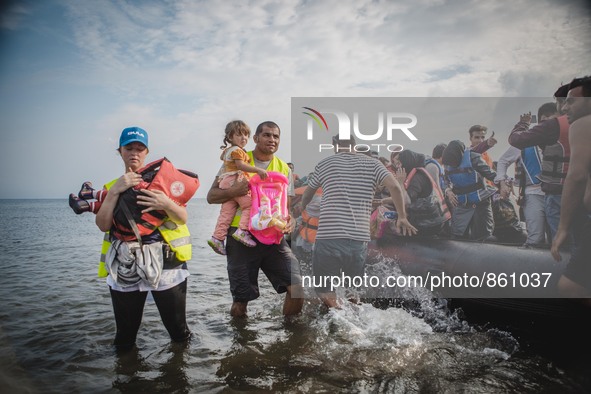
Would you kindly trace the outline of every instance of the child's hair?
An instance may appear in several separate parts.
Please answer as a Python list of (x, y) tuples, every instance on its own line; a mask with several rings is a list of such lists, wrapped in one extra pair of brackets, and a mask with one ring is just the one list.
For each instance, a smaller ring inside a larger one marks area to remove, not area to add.
[(231, 137), (236, 133), (247, 135), (245, 136), (250, 137), (251, 130), (246, 123), (240, 120), (235, 120), (228, 123), (225, 128), (225, 134), (222, 147), (221, 145), (219, 149), (226, 149), (228, 145), (231, 145)]

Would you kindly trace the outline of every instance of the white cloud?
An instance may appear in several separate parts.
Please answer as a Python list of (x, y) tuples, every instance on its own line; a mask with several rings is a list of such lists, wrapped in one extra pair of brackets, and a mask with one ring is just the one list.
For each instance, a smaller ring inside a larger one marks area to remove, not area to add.
[(212, 180), (219, 163), (217, 148), (226, 122), (240, 117), (254, 128), (261, 121), (270, 119), (279, 122), (284, 132), (280, 154), (289, 159), (290, 97), (299, 96), (550, 96), (560, 83), (589, 72), (591, 42), (589, 36), (591, 21), (582, 1), (521, 0), (510, 2), (428, 0), (404, 3), (384, 0), (374, 1), (203, 1), (183, 0), (166, 2), (154, 1), (128, 2), (109, 1), (89, 2), (62, 1), (66, 18), (49, 20), (40, 15), (29, 14), (41, 32), (52, 29), (56, 38), (71, 37), (82, 63), (72, 64), (59, 79), (60, 90), (71, 86), (87, 90), (91, 103), (94, 90), (112, 99), (95, 112), (96, 119), (88, 119), (91, 132), (116, 139), (120, 129), (132, 123), (146, 127), (162, 150)]
[[(104, 75), (105, 71), (112, 73), (117, 86), (126, 85), (122, 79), (126, 78), (129, 92), (146, 89), (157, 97), (174, 93), (194, 95), (230, 95), (237, 101), (247, 97), (258, 102), (270, 94), (293, 95), (424, 95), (447, 88), (448, 84), (433, 83), (432, 74), (443, 68), (456, 65), (470, 69), (475, 76), (496, 79), (478, 83), (480, 87), (449, 89), (447, 95), (475, 94), (496, 95), (527, 93), (505, 85), (507, 79), (499, 80), (506, 73), (547, 73), (545, 85), (556, 86), (556, 73), (561, 80), (583, 71), (590, 53), (586, 44), (589, 18), (583, 14), (572, 20), (577, 3), (567, 3), (563, 8), (551, 3), (524, 1), (505, 3), (472, 1), (458, 2), (425, 2), (402, 7), (392, 2), (325, 1), (321, 2), (206, 2), (180, 1), (166, 8), (153, 3), (121, 6), (117, 3), (100, 3), (91, 7), (87, 4), (67, 3), (76, 22), (74, 27), (80, 47)], [(449, 82), (463, 82), (466, 78), (459, 73)], [(154, 85), (154, 73), (163, 83)], [(568, 64), (563, 60), (570, 56), (576, 58)], [(574, 34), (573, 29), (579, 29), (582, 34)]]

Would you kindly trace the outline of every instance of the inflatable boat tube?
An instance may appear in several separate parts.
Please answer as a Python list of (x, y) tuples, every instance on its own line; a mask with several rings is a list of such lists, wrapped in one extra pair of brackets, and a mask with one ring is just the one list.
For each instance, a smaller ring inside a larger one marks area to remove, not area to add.
[(562, 262), (554, 261), (548, 249), (523, 248), (513, 245), (452, 240), (451, 239), (416, 237), (393, 237), (379, 240), (378, 244), (370, 244), (368, 264), (382, 259), (390, 259), (396, 262), (403, 274), (410, 275), (421, 275), (427, 282), (425, 287), (444, 298), (561, 298), (556, 285), (569, 258), (568, 254), (564, 253)]
[[(558, 263), (553, 260), (548, 249), (527, 249), (512, 245), (416, 237), (397, 237), (370, 244), (367, 264), (390, 262), (397, 264), (402, 274), (426, 276), (442, 274), (461, 276), (465, 274), (477, 276), (486, 273), (494, 274), (497, 279), (497, 287), (457, 288), (434, 292), (434, 296), (447, 298), (449, 307), (453, 310), (460, 308), (463, 317), (469, 321), (481, 324), (486, 327), (493, 327), (511, 331), (517, 338), (525, 338), (529, 341), (538, 340), (546, 348), (552, 344), (556, 350), (564, 350), (564, 346), (591, 346), (591, 307), (588, 299), (561, 298), (556, 285), (570, 257), (568, 253), (563, 253), (563, 261)], [(551, 274), (544, 288), (531, 288), (533, 275), (544, 273)], [(500, 289), (498, 278), (504, 272), (508, 285)], [(516, 279), (516, 287), (512, 287), (512, 273)]]

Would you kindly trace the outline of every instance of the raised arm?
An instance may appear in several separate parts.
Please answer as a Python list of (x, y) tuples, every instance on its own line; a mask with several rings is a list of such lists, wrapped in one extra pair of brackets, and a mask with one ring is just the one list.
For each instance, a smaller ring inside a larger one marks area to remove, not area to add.
[(521, 115), (520, 120), (515, 126), (511, 132), (508, 139), (509, 144), (519, 149), (523, 149), (530, 146), (540, 146), (551, 145), (557, 142), (560, 132), (560, 127), (557, 119), (549, 119), (538, 124), (530, 129), (531, 113)]
[(480, 143), (475, 147), (471, 149), (473, 151), (481, 154), (485, 152), (494, 146), (498, 142), (494, 137), (495, 132), (493, 131), (490, 137)]

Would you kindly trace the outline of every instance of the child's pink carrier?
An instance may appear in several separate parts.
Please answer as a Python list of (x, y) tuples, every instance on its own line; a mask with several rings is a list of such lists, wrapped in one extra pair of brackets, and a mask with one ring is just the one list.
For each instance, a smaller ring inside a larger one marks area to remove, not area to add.
[(260, 242), (268, 245), (275, 244), (279, 244), (284, 235), (282, 231), (286, 227), (289, 214), (287, 204), (287, 193), (288, 181), (287, 177), (278, 172), (269, 171), (267, 179), (262, 180), (257, 173), (250, 179), (251, 195), (252, 199), (249, 230)]

